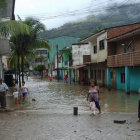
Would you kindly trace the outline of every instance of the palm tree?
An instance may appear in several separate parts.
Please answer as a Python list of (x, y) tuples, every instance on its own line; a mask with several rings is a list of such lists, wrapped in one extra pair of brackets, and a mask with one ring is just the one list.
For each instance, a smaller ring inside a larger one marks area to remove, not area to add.
[(30, 26), (30, 34), (17, 34), (16, 36), (12, 36), (11, 38), (11, 42), (16, 46), (16, 52), (18, 52), (19, 56), (21, 59), (21, 65), (22, 77), (22, 81), (24, 81), (24, 57), (25, 57), (29, 54), (34, 50), (38, 48), (45, 48), (50, 49), (50, 47), (47, 41), (40, 39), (38, 36), (39, 33), (45, 30), (45, 26), (41, 23), (40, 22), (39, 20), (31, 18), (27, 18), (24, 22), (26, 25)]
[[(28, 26), (21, 21), (10, 20), (6, 20), (2, 19), (2, 15), (3, 7), (9, 3), (9, 0), (0, 0), (0, 36), (2, 37), (6, 37), (10, 35), (8, 34), (13, 35), (15, 35), (21, 33), (25, 34), (29, 34), (29, 28), (30, 30), (29, 26)], [(14, 0), (13, 0), (14, 2), (16, 1)]]

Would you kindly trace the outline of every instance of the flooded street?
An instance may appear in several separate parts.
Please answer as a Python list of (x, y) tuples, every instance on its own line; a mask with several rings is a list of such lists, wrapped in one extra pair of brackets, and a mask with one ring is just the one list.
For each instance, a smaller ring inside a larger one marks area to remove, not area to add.
[[(110, 91), (101, 88), (101, 106), (104, 114), (94, 116), (90, 116), (89, 104), (86, 100), (88, 89), (90, 87), (76, 84), (71, 84), (71, 85), (61, 82), (54, 81), (50, 82), (46, 80), (42, 80), (35, 78), (29, 78), (29, 81), (25, 82), (30, 91), (30, 95), (28, 100), (31, 101), (26, 105), (19, 105), (14, 112), (10, 112), (4, 113), (0, 113), (0, 140), (113, 140), (140, 140), (140, 125), (137, 121), (137, 102), (140, 95), (134, 93), (127, 96), (124, 92), (118, 91)], [(14, 108), (12, 97), (8, 95), (7, 100), (8, 104), (8, 108)], [(78, 105), (79, 112), (79, 116), (73, 116), (73, 107)], [(115, 120), (126, 120), (126, 124), (116, 124), (112, 122)], [(33, 98), (37, 101), (32, 101)]]
[[(25, 108), (28, 110), (45, 110), (50, 112), (67, 113), (72, 113), (72, 110), (74, 106), (78, 106), (80, 112), (83, 113), (89, 110), (89, 104), (86, 100), (87, 94), (89, 87), (90, 86), (85, 86), (77, 84), (68, 84), (61, 82), (54, 81), (50, 82), (46, 80), (42, 80), (35, 78), (30, 78), (26, 83), (26, 84), (30, 91), (30, 94), (29, 99), (31, 104), (30, 104)], [(114, 90), (109, 91), (105, 88), (100, 88), (101, 95), (101, 99), (100, 103), (103, 111), (106, 112), (137, 112), (138, 101), (139, 97), (140, 97), (138, 93), (132, 93), (129, 95), (122, 91), (118, 91)], [(37, 101), (32, 101), (32, 99), (34, 99)], [(10, 107), (11, 105), (13, 103), (10, 103)]]

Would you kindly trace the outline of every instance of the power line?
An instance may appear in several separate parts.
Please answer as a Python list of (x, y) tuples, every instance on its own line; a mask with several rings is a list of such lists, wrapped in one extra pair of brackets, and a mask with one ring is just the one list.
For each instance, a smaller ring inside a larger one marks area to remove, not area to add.
[[(88, 9), (89, 7), (84, 8), (84, 11), (83, 9), (71, 11), (72, 12), (66, 12), (56, 15), (52, 15), (47, 17), (43, 15), (39, 15), (38, 17), (36, 16), (31, 16), (35, 18), (39, 18), (41, 20), (46, 20), (58, 18), (60, 17), (61, 19), (63, 17), (76, 16), (79, 14), (81, 15), (82, 14), (91, 14), (89, 13), (94, 12), (94, 15), (96, 12), (96, 14), (100, 12), (103, 12), (107, 10), (114, 10), (116, 8), (120, 9), (124, 7), (121, 6), (128, 4), (126, 3), (130, 0), (125, 0), (121, 3), (122, 4), (118, 6), (117, 4), (117, 6), (112, 8), (112, 7), (101, 8), (103, 7), (99, 6), (98, 10), (96, 9), (89, 9), (91, 10)], [(20, 16), (23, 18), (25, 18), (25, 16)]]
[[(85, 7), (87, 8), (72, 11), (68, 12), (64, 12), (57, 15), (52, 15), (47, 17), (44, 15), (40, 15), (37, 17), (37, 15), (34, 16), (33, 14), (32, 17), (43, 19), (42, 20), (55, 18), (59, 17), (63, 17), (64, 15), (64, 17), (69, 16), (75, 16), (77, 14), (82, 14), (80, 13), (85, 14), (93, 12), (103, 11), (107, 9), (109, 8), (107, 8), (103, 9), (103, 6), (98, 6), (102, 4), (100, 3), (96, 4), (98, 5), (94, 5), (96, 6), (92, 8), (96, 8), (97, 6), (98, 10), (96, 9), (91, 9), (91, 6)], [(21, 15), (22, 18), (25, 18), (25, 16)]]
[[(75, 10), (68, 12), (64, 12), (58, 14), (62, 14), (74, 12), (86, 10), (92, 7), (90, 6), (92, 5), (86, 7), (84, 8)], [(32, 16), (36, 16), (38, 15), (41, 16), (39, 15), (46, 16), (46, 13), (38, 14), (39, 13), (35, 14), (32, 14)], [(99, 4), (95, 5), (95, 7), (99, 7), (99, 5), (103, 4), (101, 3), (97, 3)], [(20, 15), (23, 16), (29, 16), (27, 15)], [(105, 3), (107, 2), (106, 0)]]

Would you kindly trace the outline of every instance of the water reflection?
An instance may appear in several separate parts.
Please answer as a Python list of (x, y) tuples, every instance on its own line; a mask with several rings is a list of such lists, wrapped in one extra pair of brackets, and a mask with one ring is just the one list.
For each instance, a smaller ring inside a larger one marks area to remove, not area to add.
[[(44, 110), (48, 110), (62, 112), (66, 112), (71, 111), (74, 106), (78, 106), (80, 110), (81, 111), (85, 111), (89, 110), (88, 103), (86, 100), (87, 93), (89, 87), (76, 84), (71, 84), (71, 85), (61, 82), (54, 81), (50, 82), (46, 80), (42, 80), (33, 78), (30, 78), (28, 82), (26, 84), (30, 91), (30, 94), (29, 99), (32, 103), (27, 105), (26, 109)], [(109, 91), (104, 88), (100, 88), (101, 94), (101, 102), (100, 100), (101, 106), (103, 111), (112, 112), (137, 112), (137, 108), (139, 96), (139, 94), (133, 93), (129, 95), (126, 94), (122, 91), (117, 91), (113, 90)], [(11, 99), (10, 98), (12, 97), (8, 97), (9, 106), (13, 106), (13, 103), (10, 103)], [(31, 100), (32, 98), (36, 99), (36, 102), (32, 102)]]

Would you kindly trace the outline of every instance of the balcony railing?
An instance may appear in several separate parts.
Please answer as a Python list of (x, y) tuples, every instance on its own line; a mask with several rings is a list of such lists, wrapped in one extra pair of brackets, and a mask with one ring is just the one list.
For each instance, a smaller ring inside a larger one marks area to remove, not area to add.
[(107, 63), (108, 67), (114, 67), (129, 66), (133, 66), (140, 65), (140, 51), (134, 51), (136, 52), (125, 53), (116, 55), (108, 56)]
[(83, 55), (83, 64), (88, 63), (86, 62), (91, 62), (91, 56), (89, 55)]

